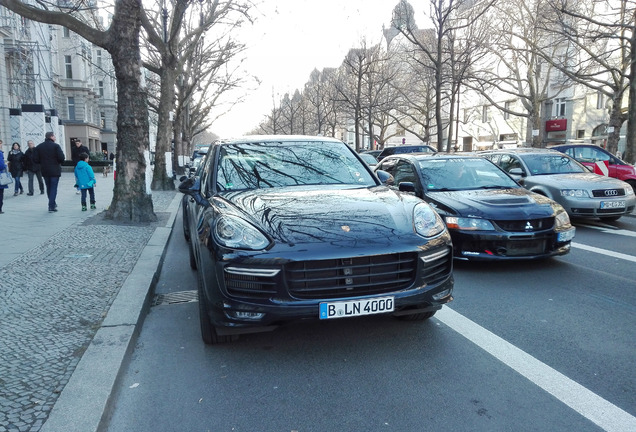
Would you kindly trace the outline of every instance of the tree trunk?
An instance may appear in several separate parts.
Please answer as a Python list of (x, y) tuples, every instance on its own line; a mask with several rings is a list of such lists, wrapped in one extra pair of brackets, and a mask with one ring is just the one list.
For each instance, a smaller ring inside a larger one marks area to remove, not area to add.
[(143, 152), (149, 149), (148, 122), (148, 110), (146, 96), (142, 90), (141, 81), (142, 76), (140, 67), (141, 63), (139, 43), (141, 0), (119, 0), (116, 4), (116, 8), (109, 34), (114, 36), (107, 42), (107, 48), (112, 57), (116, 75), (118, 100), (117, 135), (117, 172), (112, 203), (106, 213), (107, 218), (137, 222), (156, 221), (151, 195), (147, 192), (145, 179), (146, 163)]
[[(176, 66), (173, 61), (164, 60), (165, 67), (161, 68), (161, 89), (160, 100), (158, 110), (158, 123), (157, 138), (155, 150), (155, 161), (152, 181), (151, 186), (151, 190), (175, 190), (174, 182), (172, 177), (168, 176), (166, 166), (166, 153), (172, 150), (173, 127), (170, 118), (170, 112), (174, 105), (175, 94), (174, 91), (176, 79)], [(176, 158), (175, 153), (173, 150), (173, 158)]]

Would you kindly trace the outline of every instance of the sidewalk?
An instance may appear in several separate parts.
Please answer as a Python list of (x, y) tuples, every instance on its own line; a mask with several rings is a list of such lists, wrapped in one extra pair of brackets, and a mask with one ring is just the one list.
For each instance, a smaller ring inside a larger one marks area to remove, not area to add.
[(112, 201), (113, 178), (96, 173), (97, 183), (96, 192), (97, 210), (81, 211), (80, 196), (75, 194), (73, 173), (63, 173), (59, 185), (56, 213), (48, 213), (46, 193), (41, 196), (36, 182), (33, 196), (21, 195), (13, 197), (13, 184), (5, 192), (3, 212), (0, 216), (2, 247), (0, 251), (0, 432), (19, 431), (96, 431), (107, 408), (111, 390), (121, 366), (132, 345), (141, 322), (148, 295), (154, 283), (180, 202), (178, 192), (153, 192), (153, 205), (160, 222), (152, 224), (118, 224), (104, 220), (101, 213)]

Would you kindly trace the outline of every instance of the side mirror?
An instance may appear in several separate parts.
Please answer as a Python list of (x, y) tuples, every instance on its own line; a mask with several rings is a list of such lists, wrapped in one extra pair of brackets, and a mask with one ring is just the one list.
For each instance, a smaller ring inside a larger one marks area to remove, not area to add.
[(184, 176), (181, 176), (179, 179), (179, 180), (182, 184), (188, 177)]
[(183, 179), (178, 187), (179, 192), (183, 193), (192, 197), (196, 203), (204, 207), (209, 207), (210, 205), (207, 199), (202, 196), (200, 190), (201, 187), (200, 182), (200, 178), (196, 177), (186, 177), (184, 176), (180, 179)]
[(392, 175), (385, 171), (381, 170), (376, 170), (375, 173), (379, 179), (382, 184), (388, 186), (393, 186), (394, 184), (394, 178)]
[(524, 176), (523, 171), (521, 168), (512, 168), (509, 172), (510, 175), (515, 176), (523, 177)]
[(400, 182), (398, 186), (398, 189), (403, 192), (409, 192), (414, 193), (416, 192), (415, 185), (413, 182)]

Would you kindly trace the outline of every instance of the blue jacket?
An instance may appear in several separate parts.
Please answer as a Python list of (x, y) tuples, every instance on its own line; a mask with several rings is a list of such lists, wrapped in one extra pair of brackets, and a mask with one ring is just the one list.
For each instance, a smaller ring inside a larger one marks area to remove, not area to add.
[[(7, 166), (4, 160), (4, 154), (0, 149), (0, 171), (4, 171), (7, 170)], [(0, 185), (0, 188), (5, 189), (9, 188), (8, 187), (8, 185)]]
[(94, 172), (92, 168), (86, 161), (80, 160), (76, 166), (74, 170), (77, 185), (79, 189), (89, 189), (93, 187), (96, 183)]

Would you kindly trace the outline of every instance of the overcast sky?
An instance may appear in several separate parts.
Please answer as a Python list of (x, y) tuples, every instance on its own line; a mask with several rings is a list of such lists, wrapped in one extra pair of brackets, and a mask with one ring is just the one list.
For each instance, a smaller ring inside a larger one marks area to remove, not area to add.
[(380, 42), (382, 35), (382, 25), (390, 26), (391, 12), (399, 0), (265, 0), (258, 8), (256, 24), (241, 29), (241, 37), (248, 45), (245, 66), (249, 73), (258, 77), (262, 84), (248, 95), (244, 103), (234, 107), (231, 112), (220, 119), (212, 127), (212, 131), (221, 137), (240, 136), (256, 127), (272, 109), (272, 90), (279, 95), (303, 88), (312, 70), (339, 66), (349, 49), (359, 47), (365, 37), (369, 45)]

